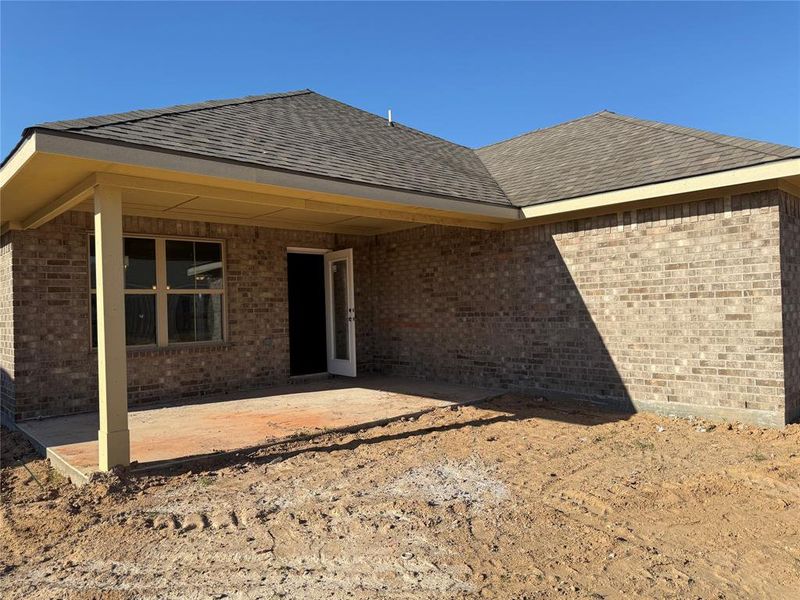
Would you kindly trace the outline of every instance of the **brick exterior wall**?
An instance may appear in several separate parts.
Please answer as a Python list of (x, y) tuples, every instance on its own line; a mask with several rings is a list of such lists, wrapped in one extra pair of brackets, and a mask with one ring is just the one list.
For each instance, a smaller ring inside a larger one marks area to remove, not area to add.
[[(288, 321), (286, 247), (347, 248), (362, 240), (330, 234), (251, 227), (126, 217), (123, 225), (125, 233), (225, 239), (229, 339), (227, 343), (153, 349), (128, 349), (129, 402), (133, 405), (150, 401), (191, 399), (283, 383), (289, 378)], [(16, 408), (13, 400), (3, 398), (4, 410), (15, 412), (16, 420), (97, 409), (97, 352), (90, 347), (90, 301), (87, 239), (94, 223), (91, 213), (70, 212), (35, 230), (12, 232), (14, 247), (14, 292), (16, 300)], [(366, 292), (361, 284), (357, 301)]]
[(13, 258), (12, 249), (12, 233), (6, 233), (0, 239), (0, 409), (2, 418), (13, 420), (15, 409), (14, 366), (14, 329), (13, 306), (12, 263)]
[(374, 274), (372, 289), (378, 313), (375, 324), (374, 365), (382, 372), (541, 392), (546, 395), (591, 398), (621, 407), (733, 418), (773, 424), (783, 423), (784, 407), (778, 191), (659, 208), (507, 231), (501, 233), (436, 227), (411, 230), (378, 237), (373, 250)]
[(800, 199), (783, 192), (781, 200), (781, 263), (783, 302), (784, 363), (786, 395), (786, 418), (787, 422), (800, 420)]
[[(773, 191), (498, 232), (429, 226), (372, 238), (227, 225), (125, 217), (125, 233), (225, 239), (229, 340), (225, 344), (128, 351), (130, 403), (193, 398), (284, 383), (289, 374), (286, 246), (354, 248), (359, 373), (380, 372), (600, 401), (620, 408), (654, 410), (780, 424), (800, 406), (800, 373), (797, 369), (798, 341), (798, 199)], [(89, 288), (87, 236), (93, 225), (90, 213), (70, 212), (34, 231), (10, 232), (0, 254), (0, 274), (8, 263), (6, 244), (14, 243), (15, 337), (0, 327), (0, 360), (12, 362), (13, 392), (3, 397), (3, 409), (19, 419), (96, 409), (96, 355), (89, 343)], [(0, 314), (4, 314), (9, 292), (0, 290)]]

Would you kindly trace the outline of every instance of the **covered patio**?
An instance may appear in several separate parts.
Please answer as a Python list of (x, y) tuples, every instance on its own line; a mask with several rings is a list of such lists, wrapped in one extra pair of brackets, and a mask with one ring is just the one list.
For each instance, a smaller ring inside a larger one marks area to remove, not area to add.
[[(222, 402), (217, 411), (209, 405), (129, 412), (140, 401), (208, 399), (219, 392), (282, 384), (291, 376), (317, 373), (356, 376), (356, 281), (364, 288), (367, 270), (354, 259), (352, 247), (373, 236), (434, 224), (493, 231), (519, 218), (519, 210), (508, 205), (467, 202), (441, 193), (426, 194), (285, 172), (191, 153), (169, 154), (149, 148), (105, 143), (44, 128), (31, 130), (2, 167), (3, 221), (0, 233), (43, 235), (64, 223), (70, 231), (62, 239), (76, 269), (68, 287), (60, 287), (75, 314), (74, 321), (59, 315), (59, 321), (86, 325), (86, 334), (72, 332), (50, 336), (58, 341), (36, 353), (60, 351), (54, 362), (66, 376), (53, 385), (40, 378), (30, 378), (31, 403), (44, 396), (56, 396), (73, 411), (97, 408), (98, 413), (28, 422), (64, 410), (63, 406), (22, 413), (14, 407), (16, 421), (56, 462), (62, 459), (79, 479), (91, 471), (239, 448), (303, 429), (302, 418), (288, 417), (281, 411), (310, 410), (316, 399), (298, 397), (299, 406), (275, 405), (288, 392), (264, 391), (258, 407)], [(444, 400), (421, 389), (402, 401), (387, 400), (379, 386), (363, 397), (347, 395), (347, 415), (329, 409), (319, 418), (320, 428), (342, 427), (388, 418), (472, 396), (452, 393)], [(314, 332), (301, 331), (291, 342), (295, 355), (322, 353), (322, 365), (298, 372), (290, 363), (289, 334), (313, 319), (321, 324)], [(297, 281), (287, 283), (287, 256), (301, 254), (324, 256), (324, 273), (302, 268)], [(196, 412), (216, 422), (238, 422), (234, 415), (255, 410), (250, 438), (242, 428), (216, 429), (194, 423)], [(307, 285), (324, 290), (319, 305), (307, 303)], [(333, 393), (341, 384), (328, 384), (333, 405), (343, 406), (345, 399)], [(25, 389), (25, 382), (9, 373), (3, 380), (14, 381), (15, 393)], [(362, 333), (370, 323), (366, 308), (358, 320)], [(187, 259), (174, 254), (180, 246), (188, 250)], [(289, 303), (292, 284), (302, 288)], [(212, 252), (203, 259), (199, 247)]]
[[(251, 392), (212, 398), (196, 403), (173, 403), (147, 407), (129, 412), (131, 470), (141, 471), (267, 445), (288, 439), (334, 431), (378, 425), (403, 417), (415, 416), (437, 408), (475, 403), (497, 395), (497, 391), (450, 384), (432, 383), (420, 380), (375, 376), (352, 378), (332, 378), (259, 390)], [(98, 412), (20, 422), (17, 426), (50, 460), (56, 469), (77, 484), (85, 483), (93, 472), (98, 471)]]

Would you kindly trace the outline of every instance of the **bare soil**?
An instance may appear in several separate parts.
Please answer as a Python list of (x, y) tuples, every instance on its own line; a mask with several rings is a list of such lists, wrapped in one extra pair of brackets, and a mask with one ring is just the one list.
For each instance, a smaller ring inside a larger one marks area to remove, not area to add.
[(800, 424), (777, 430), (639, 415), (627, 416), (573, 409), (531, 398), (508, 395), (477, 406), (437, 410), (424, 416), (350, 434), (326, 434), (309, 441), (288, 442), (198, 466), (142, 475), (117, 472), (77, 489), (53, 472), (17, 435), (3, 430), (0, 539), (0, 595), (4, 598), (479, 598), (800, 598)]

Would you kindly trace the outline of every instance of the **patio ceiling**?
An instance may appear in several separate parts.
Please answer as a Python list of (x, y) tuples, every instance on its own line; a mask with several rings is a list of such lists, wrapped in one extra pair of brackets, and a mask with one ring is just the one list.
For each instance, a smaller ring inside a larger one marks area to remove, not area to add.
[[(344, 205), (330, 205), (320, 202), (310, 209), (311, 202), (287, 196), (250, 194), (246, 200), (230, 199), (224, 191), (211, 195), (203, 195), (204, 189), (186, 186), (186, 192), (175, 192), (124, 186), (122, 190), (123, 213), (129, 215), (187, 220), (196, 220), (287, 229), (297, 229), (352, 234), (373, 235), (415, 227), (419, 224), (405, 219), (401, 212), (393, 219), (365, 216), (371, 214), (369, 210), (361, 207)], [(121, 180), (131, 185), (159, 188), (166, 181), (160, 180)], [(93, 200), (89, 197), (74, 208), (77, 210), (94, 211)]]

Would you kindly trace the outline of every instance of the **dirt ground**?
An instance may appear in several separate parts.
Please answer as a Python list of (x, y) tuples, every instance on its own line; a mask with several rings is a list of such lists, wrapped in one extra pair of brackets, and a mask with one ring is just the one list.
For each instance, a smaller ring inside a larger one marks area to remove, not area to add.
[(121, 473), (99, 478), (79, 490), (62, 480), (15, 435), (2, 431), (2, 520), (0, 524), (0, 594), (4, 598), (504, 598), (800, 598), (800, 424), (777, 430), (639, 415), (631, 417), (572, 409), (530, 398), (509, 395), (477, 406), (438, 410), (418, 418), (350, 434), (327, 434), (310, 441), (287, 443), (187, 470), (131, 476)]

